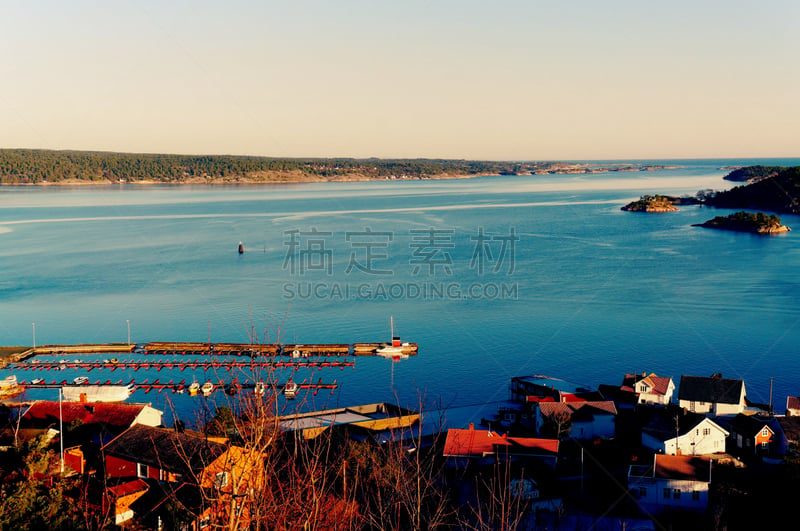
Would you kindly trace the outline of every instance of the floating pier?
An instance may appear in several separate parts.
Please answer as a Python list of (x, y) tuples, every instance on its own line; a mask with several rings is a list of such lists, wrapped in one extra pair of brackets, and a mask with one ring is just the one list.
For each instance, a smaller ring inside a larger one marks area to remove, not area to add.
[[(174, 379), (163, 382), (158, 379), (152, 382), (148, 380), (137, 382), (134, 378), (127, 382), (98, 381), (94, 383), (76, 385), (65, 380), (59, 382), (55, 380), (51, 382), (30, 383), (23, 381), (19, 382), (19, 387), (26, 389), (55, 389), (65, 387), (75, 387), (79, 388), (85, 385), (99, 386), (108, 385), (129, 385), (135, 390), (142, 390), (146, 393), (153, 391), (159, 392), (168, 391), (174, 393), (188, 393), (191, 383), (184, 379), (176, 382)], [(253, 381), (240, 382), (236, 381), (227, 382), (209, 380), (214, 386), (212, 392), (222, 392), (233, 395), (243, 391), (255, 391), (257, 383)], [(299, 389), (317, 391), (323, 389), (334, 390), (338, 388), (337, 382), (325, 383), (320, 379), (316, 382), (294, 382)], [(261, 382), (261, 388), (267, 392), (282, 392), (290, 382), (278, 383)], [(199, 392), (196, 396), (203, 396)]]
[(256, 361), (214, 360), (209, 361), (203, 360), (169, 361), (98, 361), (67, 360), (42, 362), (20, 362), (9, 364), (7, 368), (13, 370), (53, 370), (82, 369), (88, 371), (96, 369), (125, 370), (156, 369), (157, 371), (178, 369), (182, 371), (187, 369), (208, 371), (213, 370), (254, 369), (288, 369), (296, 370), (307, 368), (336, 368), (355, 367), (355, 361), (320, 361), (316, 360), (308, 361)]

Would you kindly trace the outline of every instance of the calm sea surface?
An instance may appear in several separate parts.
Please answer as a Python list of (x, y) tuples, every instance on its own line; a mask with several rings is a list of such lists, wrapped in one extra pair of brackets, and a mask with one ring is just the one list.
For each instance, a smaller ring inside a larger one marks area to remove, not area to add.
[[(310, 406), (335, 406), (389, 400), (416, 407), (420, 401), (456, 406), (505, 400), (511, 376), (545, 374), (589, 385), (620, 382), (624, 372), (651, 371), (667, 376), (721, 374), (745, 380), (750, 400), (767, 403), (773, 377), (773, 401), (781, 411), (787, 394), (800, 394), (800, 306), (800, 216), (781, 216), (795, 231), (768, 238), (690, 226), (730, 211), (688, 206), (668, 215), (621, 212), (619, 207), (645, 193), (694, 194), (697, 190), (731, 188), (720, 166), (753, 163), (799, 165), (800, 160), (748, 160), (668, 161), (681, 169), (590, 175), (492, 177), (443, 181), (400, 181), (259, 186), (0, 187), (0, 345), (24, 345), (41, 344), (127, 341), (128, 321), (133, 342), (164, 341), (248, 342), (253, 335), (264, 341), (349, 343), (388, 340), (391, 315), (398, 335), (420, 345), (420, 355), (397, 363), (378, 358), (357, 358), (355, 368), (297, 371), (294, 380), (337, 381), (339, 389), (306, 396)], [(186, 371), (90, 372), (90, 379), (207, 380), (214, 375)], [(133, 399), (169, 409), (171, 402), (182, 417), (194, 415), (202, 399), (137, 391)], [(18, 378), (73, 379), (77, 371), (54, 373), (19, 371)], [(29, 397), (57, 397), (56, 391), (28, 391)], [(242, 256), (236, 252), (240, 240), (247, 249)]]

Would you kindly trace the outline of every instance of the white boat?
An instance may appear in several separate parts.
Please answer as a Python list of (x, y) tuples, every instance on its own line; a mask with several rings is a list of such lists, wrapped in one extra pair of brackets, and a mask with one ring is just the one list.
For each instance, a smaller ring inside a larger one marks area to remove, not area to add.
[(265, 385), (263, 381), (259, 381), (255, 383), (254, 390), (254, 394), (258, 395), (260, 396), (265, 394), (265, 389), (266, 391)]
[(283, 393), (286, 398), (295, 398), (299, 389), (299, 385), (296, 383), (291, 381), (286, 383), (283, 389)]
[(208, 382), (208, 381), (204, 383), (200, 389), (201, 392), (204, 396), (208, 396), (212, 393), (214, 389), (214, 385), (210, 382)]
[(32, 379), (30, 383), (34, 385), (37, 385), (42, 384), (46, 381), (42, 378), (34, 378), (36, 379)]
[(377, 348), (374, 352), (379, 356), (397, 359), (406, 359), (408, 356), (404, 354), (404, 349), (410, 346), (410, 344), (406, 342), (405, 343), (401, 342), (400, 337), (394, 335), (393, 317), (390, 317), (391, 337), (391, 341), (389, 345), (385, 345)]
[(12, 397), (17, 395), (24, 391), (24, 388), (18, 385), (18, 381), (16, 375), (10, 375), (4, 379), (0, 380), (0, 397), (4, 398), (7, 397)]
[(85, 376), (80, 376), (75, 378), (74, 377), (73, 383), (76, 385), (81, 385), (86, 384), (89, 382), (89, 378)]
[(189, 394), (192, 396), (196, 396), (200, 389), (200, 385), (197, 381), (193, 381), (191, 385), (190, 383), (189, 390)]
[(121, 402), (126, 400), (133, 391), (133, 385), (77, 385), (73, 386), (62, 386), (63, 401), (71, 402)]

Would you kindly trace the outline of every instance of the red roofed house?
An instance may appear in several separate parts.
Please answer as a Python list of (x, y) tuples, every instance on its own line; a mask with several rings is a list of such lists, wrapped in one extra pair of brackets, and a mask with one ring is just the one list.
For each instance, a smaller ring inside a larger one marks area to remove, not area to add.
[[(543, 429), (547, 431), (552, 431), (554, 435), (567, 436), (575, 439), (584, 440), (596, 438), (613, 438), (615, 434), (615, 422), (617, 411), (613, 401), (585, 401), (583, 402), (543, 402), (536, 404), (536, 425), (537, 433), (541, 434)], [(560, 427), (553, 427), (556, 423)]]
[(555, 439), (512, 437), (488, 430), (476, 430), (472, 424), (469, 429), (448, 429), (443, 456), (449, 458), (450, 463), (459, 466), (475, 460), (482, 461), (513, 460), (522, 458), (533, 459), (542, 462), (555, 469), (558, 453), (559, 441)]
[(131, 481), (107, 488), (104, 500), (107, 507), (113, 504), (115, 524), (119, 525), (133, 518), (134, 513), (130, 506), (141, 497), (149, 490), (149, 485), (143, 480), (139, 478)]
[(710, 459), (698, 457), (679, 455), (674, 456), (655, 454), (652, 466), (644, 465), (633, 465), (629, 467), (628, 480), (629, 491), (645, 510), (655, 512), (669, 508), (677, 508), (704, 511), (708, 506), (708, 497), (712, 466)]
[(101, 444), (111, 439), (132, 426), (139, 424), (150, 426), (161, 426), (163, 413), (147, 404), (135, 403), (87, 403), (48, 401), (37, 401), (27, 410), (20, 420), (20, 428), (43, 429), (51, 428), (58, 429), (62, 422), (66, 430), (67, 426), (80, 427), (89, 440)]
[(670, 404), (675, 390), (675, 386), (671, 377), (660, 377), (653, 373), (647, 375), (643, 373), (639, 375), (626, 374), (623, 380), (622, 389), (631, 389), (638, 395), (638, 404), (654, 404), (665, 405)]

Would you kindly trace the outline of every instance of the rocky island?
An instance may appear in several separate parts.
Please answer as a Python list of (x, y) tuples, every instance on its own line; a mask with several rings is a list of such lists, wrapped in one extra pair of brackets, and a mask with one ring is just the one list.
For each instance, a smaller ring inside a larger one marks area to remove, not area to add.
[(669, 212), (678, 211), (677, 205), (700, 204), (698, 199), (690, 197), (678, 197), (662, 195), (644, 195), (638, 200), (621, 207), (621, 210), (633, 212)]
[(718, 216), (701, 224), (696, 224), (692, 226), (717, 229), (768, 235), (781, 233), (791, 231), (789, 227), (782, 225), (780, 219), (775, 215), (768, 215), (762, 212), (754, 213), (749, 213), (744, 211), (740, 211), (726, 216)]

